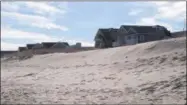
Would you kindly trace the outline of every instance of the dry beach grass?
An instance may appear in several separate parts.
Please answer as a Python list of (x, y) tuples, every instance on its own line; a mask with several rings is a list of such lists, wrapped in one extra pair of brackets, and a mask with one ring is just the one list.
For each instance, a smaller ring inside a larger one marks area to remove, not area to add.
[(6, 104), (70, 104), (118, 104), (185, 104), (186, 100), (186, 37), (171, 39), (140, 44), (129, 46), (106, 49), (95, 50), (75, 53), (59, 53), (40, 55), (33, 56), (32, 58), (20, 61), (14, 60), (2, 61), (1, 66), (1, 104)]

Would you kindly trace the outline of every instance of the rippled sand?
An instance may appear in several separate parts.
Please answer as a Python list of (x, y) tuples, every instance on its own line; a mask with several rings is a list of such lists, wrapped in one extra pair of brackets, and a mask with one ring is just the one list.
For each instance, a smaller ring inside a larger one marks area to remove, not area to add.
[(2, 61), (1, 64), (1, 103), (6, 104), (72, 104), (112, 104), (185, 104), (186, 100), (186, 37), (152, 42), (122, 47), (89, 51), (74, 53), (69, 53), (65, 54), (61, 53), (37, 55), (29, 59), (20, 61), (16, 60)]

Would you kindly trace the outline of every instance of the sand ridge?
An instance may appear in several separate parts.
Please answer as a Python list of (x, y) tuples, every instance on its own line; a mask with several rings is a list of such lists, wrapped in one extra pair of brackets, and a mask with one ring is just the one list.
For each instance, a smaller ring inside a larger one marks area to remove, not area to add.
[(185, 104), (186, 100), (186, 37), (179, 38), (176, 38), (165, 40), (151, 42), (128, 46), (113, 48), (73, 53), (59, 53), (40, 55), (33, 56), (32, 58), (20, 61), (2, 61), (1, 66), (1, 103), (5, 103), (9, 104), (13, 103), (18, 104)]

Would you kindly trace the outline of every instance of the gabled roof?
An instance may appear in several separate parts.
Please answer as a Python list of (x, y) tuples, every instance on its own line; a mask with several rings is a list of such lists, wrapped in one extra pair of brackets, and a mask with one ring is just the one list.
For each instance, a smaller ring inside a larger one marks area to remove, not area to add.
[(122, 25), (121, 27), (125, 28), (127, 31), (127, 32), (132, 28), (133, 29), (138, 33), (143, 33), (156, 32), (156, 27), (152, 26), (145, 26), (131, 25)]
[(106, 29), (100, 28), (99, 30), (104, 33), (106, 34), (110, 32), (117, 32), (118, 30), (119, 29), (113, 28), (104, 28)]
[(99, 29), (99, 31), (106, 35), (109, 35), (110, 34), (110, 30), (108, 29)]
[(119, 30), (114, 28), (101, 29), (100, 27), (99, 31), (103, 33), (103, 34), (107, 40), (111, 40), (112, 39), (111, 32), (117, 32)]

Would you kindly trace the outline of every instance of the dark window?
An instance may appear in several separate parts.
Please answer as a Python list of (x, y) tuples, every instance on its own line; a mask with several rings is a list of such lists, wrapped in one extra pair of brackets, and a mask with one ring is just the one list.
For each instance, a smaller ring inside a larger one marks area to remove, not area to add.
[(141, 38), (142, 42), (144, 39), (144, 35), (142, 35)]
[(129, 41), (131, 38), (131, 36), (128, 36)]
[(141, 36), (139, 34), (138, 38), (141, 42)]
[(142, 35), (138, 36), (138, 37), (140, 41), (144, 41), (144, 35)]

